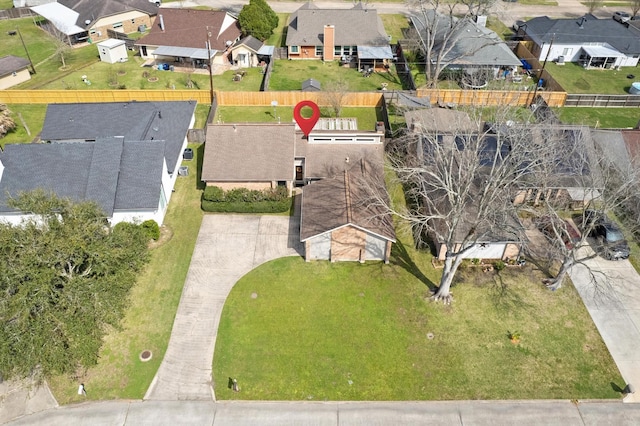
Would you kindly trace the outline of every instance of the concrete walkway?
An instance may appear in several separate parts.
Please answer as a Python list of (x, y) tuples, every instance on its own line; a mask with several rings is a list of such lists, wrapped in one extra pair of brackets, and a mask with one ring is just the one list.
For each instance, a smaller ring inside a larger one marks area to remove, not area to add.
[[(596, 326), (626, 383), (631, 384), (635, 387), (636, 393), (625, 396), (625, 402), (640, 402), (640, 277), (628, 260), (614, 261), (608, 261), (600, 257), (595, 258), (585, 261), (585, 265), (576, 265), (571, 268), (569, 274), (575, 286), (583, 300)], [(581, 249), (592, 253), (591, 248), (586, 247)]]
[(620, 425), (640, 425), (640, 405), (617, 402), (575, 402), (563, 401), (462, 401), (440, 402), (329, 402), (325, 403), (257, 402), (153, 401), (107, 401), (60, 408), (22, 418), (9, 424), (14, 425), (30, 425), (63, 426), (79, 424), (92, 425), (146, 425), (271, 426), (312, 426), (459, 425), (495, 426), (516, 424), (521, 426), (538, 425), (550, 426), (595, 425), (615, 424)]
[(301, 254), (299, 239), (299, 217), (236, 215), (207, 215), (203, 219), (173, 327), (167, 351), (156, 375), (145, 396), (144, 400), (215, 400), (212, 383), (212, 361), (220, 317), (226, 299), (233, 286), (240, 278), (260, 264), (281, 257)]

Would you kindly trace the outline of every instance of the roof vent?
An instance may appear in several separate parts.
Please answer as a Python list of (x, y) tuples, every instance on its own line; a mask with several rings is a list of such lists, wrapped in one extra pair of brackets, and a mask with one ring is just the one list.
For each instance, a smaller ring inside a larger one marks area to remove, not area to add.
[(579, 28), (582, 29), (584, 29), (584, 23), (586, 22), (587, 18), (583, 16), (580, 20), (579, 24)]
[(86, 20), (85, 21), (85, 25), (88, 25), (92, 22), (88, 19)]

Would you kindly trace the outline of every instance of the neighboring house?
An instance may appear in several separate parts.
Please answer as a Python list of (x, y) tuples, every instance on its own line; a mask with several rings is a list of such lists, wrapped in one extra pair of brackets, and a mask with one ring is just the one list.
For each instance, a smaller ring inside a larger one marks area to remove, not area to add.
[(256, 67), (263, 63), (268, 63), (273, 55), (274, 46), (267, 46), (261, 41), (250, 35), (236, 42), (230, 49), (230, 57), (229, 59), (232, 64), (242, 68)]
[(470, 133), (477, 133), (482, 130), (485, 122), (479, 123), (473, 121), (467, 112), (452, 109), (438, 108), (429, 108), (425, 109), (417, 109), (408, 111), (403, 114), (408, 127), (412, 132), (419, 133), (427, 129), (430, 133), (435, 132), (446, 134), (452, 134), (465, 132)]
[(58, 0), (58, 1), (31, 7), (34, 12), (48, 20), (50, 24), (54, 26), (57, 31), (64, 36), (70, 45), (82, 42), (97, 42), (109, 38), (108, 29), (121, 33), (128, 34), (138, 31), (141, 26), (149, 27), (154, 16), (158, 11), (158, 6), (146, 0), (103, 0), (96, 2), (92, 2), (84, 0)]
[(67, 104), (49, 104), (41, 136), (42, 141), (50, 143), (23, 145), (8, 145), (0, 158), (4, 167), (0, 179), (0, 219), (18, 223), (24, 214), (6, 207), (6, 197), (15, 196), (17, 192), (40, 188), (78, 200), (94, 200), (104, 208), (110, 222), (154, 220), (162, 224), (178, 174), (178, 168), (187, 143), (186, 136), (195, 121), (195, 102), (146, 102)]
[(135, 44), (138, 48), (142, 58), (153, 58), (157, 61), (176, 62), (199, 68), (206, 67), (210, 60), (213, 64), (229, 64), (229, 50), (234, 43), (240, 39), (241, 32), (237, 19), (227, 12), (222, 11), (166, 8), (162, 8), (155, 20), (149, 33), (138, 40)]
[(356, 261), (381, 260), (388, 264), (392, 245), (396, 241), (391, 215), (382, 207), (375, 203), (367, 202), (370, 185), (377, 183), (382, 187), (376, 189), (384, 194), (383, 170), (380, 163), (374, 164), (364, 160), (353, 163), (351, 167), (330, 177), (312, 183), (304, 187), (302, 195), (300, 238), (305, 245), (305, 260)]
[(48, 3), (54, 2), (57, 0), (13, 0), (13, 5), (15, 8), (36, 6)]
[(30, 62), (26, 59), (12, 55), (8, 55), (0, 58), (0, 90), (6, 89), (26, 81), (30, 79), (31, 77), (29, 70)]
[(605, 68), (630, 67), (636, 66), (640, 57), (640, 30), (620, 23), (610, 18), (604, 19), (599, 19), (590, 14), (580, 18), (566, 19), (552, 19), (546, 16), (538, 17), (529, 20), (520, 26), (517, 33), (521, 38), (534, 42), (532, 53), (541, 61), (547, 60), (560, 62), (577, 62), (587, 68)]
[(473, 74), (480, 70), (490, 71), (492, 78), (498, 78), (511, 73), (522, 63), (505, 42), (493, 31), (467, 18), (460, 19), (444, 15), (431, 10), (427, 10), (424, 17), (411, 16), (410, 19), (423, 49), (428, 49), (430, 34), (434, 35), (432, 62), (435, 63), (438, 52), (442, 53), (441, 63), (443, 69), (456, 70), (461, 70), (468, 74)]
[(386, 33), (382, 22), (375, 9), (370, 9), (361, 2), (350, 9), (320, 9), (312, 3), (308, 2), (291, 14), (287, 32), (286, 43), (289, 59), (321, 59), (325, 61), (339, 60), (344, 63), (357, 64), (358, 69), (365, 67), (381, 67), (394, 58), (389, 43), (390, 38)]

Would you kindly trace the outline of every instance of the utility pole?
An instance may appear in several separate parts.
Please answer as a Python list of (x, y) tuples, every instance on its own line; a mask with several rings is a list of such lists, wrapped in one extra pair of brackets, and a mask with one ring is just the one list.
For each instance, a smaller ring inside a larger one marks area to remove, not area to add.
[(538, 82), (536, 84), (535, 91), (534, 89), (533, 97), (529, 105), (531, 107), (535, 101), (535, 100), (539, 86), (539, 82), (540, 78), (542, 78), (547, 62), (549, 56), (554, 42), (555, 34), (554, 34), (551, 39), (550, 44), (545, 57), (540, 73)]
[(213, 82), (212, 69), (211, 50), (210, 45), (211, 31), (210, 33), (208, 26), (207, 28), (207, 44), (208, 66), (209, 73), (210, 87), (210, 101), (211, 105), (213, 105), (214, 99)]
[(28, 60), (29, 60), (31, 69), (33, 74), (36, 74), (36, 72), (35, 68), (31, 59), (25, 43), (22, 36), (19, 28), (17, 27), (16, 26), (16, 30), (19, 36), (27, 56)]

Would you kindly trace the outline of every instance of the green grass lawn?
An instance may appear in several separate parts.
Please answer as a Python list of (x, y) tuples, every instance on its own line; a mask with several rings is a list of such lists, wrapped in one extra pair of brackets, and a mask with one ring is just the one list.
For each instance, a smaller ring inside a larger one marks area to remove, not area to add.
[[(214, 119), (214, 123), (240, 123), (271, 122), (276, 123), (280, 117), (280, 123), (289, 123), (293, 121), (293, 107), (285, 106), (278, 106), (275, 110), (275, 117), (273, 107), (218, 106)], [(376, 122), (382, 120), (380, 110), (376, 108), (356, 108), (346, 107), (342, 109), (341, 116), (347, 118), (357, 118), (359, 130), (374, 130)], [(321, 117), (332, 117), (332, 111), (326, 108), (321, 108)]]
[[(82, 401), (86, 399), (97, 400), (120, 398), (125, 399), (142, 399), (159, 366), (167, 347), (173, 323), (203, 214), (200, 208), (201, 183), (199, 179), (204, 145), (191, 144), (195, 154), (194, 160), (182, 163), (190, 167), (190, 176), (178, 178), (165, 221), (166, 228), (170, 231), (169, 240), (159, 247), (152, 250), (151, 261), (140, 277), (130, 296), (130, 306), (122, 322), (122, 330), (110, 330), (101, 349), (98, 365), (80, 373), (77, 378), (57, 377), (49, 379), (49, 384), (58, 402), (64, 404)], [(142, 350), (152, 350), (153, 358), (147, 362), (141, 362), (138, 357)], [(78, 397), (77, 388), (79, 382), (85, 383), (88, 397)]]
[(13, 0), (0, 0), (0, 10), (4, 10), (13, 8)]
[(277, 47), (286, 47), (286, 35), (289, 18), (289, 13), (277, 13), (278, 19), (278, 26), (274, 29), (273, 33), (265, 42), (266, 45), (271, 45)]
[(408, 19), (405, 15), (399, 14), (379, 14), (380, 17), (383, 23), (386, 32), (391, 38), (390, 43), (393, 44), (397, 43), (399, 39), (404, 39), (405, 37), (403, 31), (409, 28), (410, 25)]
[[(454, 289), (455, 299), (451, 307), (425, 301), (438, 273), (423, 269), (427, 276), (416, 274), (407, 252), (400, 245), (395, 247), (391, 265), (318, 262), (306, 263), (300, 258), (280, 259), (262, 266), (242, 278), (234, 287), (225, 305), (218, 334), (213, 366), (217, 399), (270, 400), (438, 400), (473, 399), (562, 399), (619, 398), (611, 383), (624, 387), (619, 373), (578, 295), (570, 284), (560, 292), (551, 293), (539, 284), (540, 277), (529, 269), (506, 269), (495, 275), (480, 272), (470, 267), (462, 272)], [(227, 377), (237, 378), (242, 391), (236, 394), (227, 388)], [(522, 343), (512, 345), (507, 336), (509, 331), (520, 331)]]
[[(8, 107), (12, 114), (11, 116), (17, 125), (17, 128), (3, 138), (0, 138), (0, 147), (4, 148), (4, 145), (8, 143), (27, 143), (33, 141), (42, 129), (47, 106), (46, 104), (9, 104)], [(31, 135), (27, 132), (27, 127)], [(22, 115), (22, 121), (20, 118)]]
[(364, 91), (376, 91), (381, 89), (383, 82), (388, 84), (388, 90), (401, 90), (402, 88), (400, 80), (395, 72), (395, 67), (392, 66), (389, 73), (383, 72), (373, 74), (367, 79), (354, 68), (341, 67), (337, 61), (328, 62), (303, 60), (277, 60), (274, 64), (269, 86), (270, 90), (278, 91), (293, 90), (300, 90), (302, 82), (310, 77), (319, 81), (324, 89), (331, 81), (343, 80), (347, 82), (349, 91), (355, 92)]
[(601, 69), (587, 69), (575, 63), (570, 63), (560, 66), (548, 61), (546, 67), (546, 69), (560, 85), (564, 88), (567, 93), (611, 94), (627, 95), (631, 85), (635, 80), (625, 77), (629, 74), (635, 72), (635, 68), (625, 67), (618, 71)]
[(640, 118), (640, 110), (637, 108), (589, 108), (566, 107), (554, 109), (563, 123), (585, 125), (592, 127), (605, 128), (631, 128), (636, 126)]

